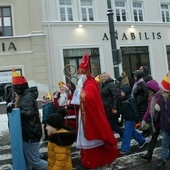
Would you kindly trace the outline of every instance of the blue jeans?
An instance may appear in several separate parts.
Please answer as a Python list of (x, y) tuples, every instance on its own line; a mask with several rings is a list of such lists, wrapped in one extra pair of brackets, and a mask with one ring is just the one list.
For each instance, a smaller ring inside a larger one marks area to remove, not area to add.
[(39, 142), (29, 143), (31, 142), (24, 142), (23, 140), (23, 147), (25, 159), (26, 165), (26, 169), (28, 170), (32, 170), (32, 168), (34, 168), (38, 170), (47, 170), (47, 161), (41, 159), (41, 154), (39, 152)]
[(162, 130), (162, 138), (163, 136), (162, 140), (162, 144), (161, 157), (162, 160), (166, 161), (168, 155), (170, 140), (170, 136), (168, 132), (164, 130)]
[(120, 135), (120, 137), (123, 137), (123, 131), (120, 127), (120, 126), (117, 125), (117, 120), (114, 119), (110, 119), (109, 122), (112, 129), (112, 130)]
[(135, 121), (130, 121), (126, 120), (125, 123), (124, 133), (123, 135), (121, 149), (122, 151), (129, 152), (130, 150), (130, 143), (132, 138), (133, 138), (137, 141), (139, 145), (141, 145), (145, 142), (145, 138), (135, 129)]

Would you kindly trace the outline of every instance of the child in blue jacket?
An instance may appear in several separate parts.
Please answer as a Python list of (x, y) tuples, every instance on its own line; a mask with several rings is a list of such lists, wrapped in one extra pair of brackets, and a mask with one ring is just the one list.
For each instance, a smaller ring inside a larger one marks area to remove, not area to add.
[(135, 124), (137, 116), (137, 111), (136, 102), (132, 95), (131, 94), (131, 88), (128, 86), (122, 86), (120, 90), (121, 94), (121, 101), (122, 113), (125, 120), (125, 125), (124, 132), (123, 136), (122, 141), (120, 152), (121, 154), (125, 154), (130, 152), (130, 143), (132, 138), (133, 138), (138, 142), (139, 146), (139, 148), (141, 148), (146, 144), (146, 140), (145, 139), (135, 128)]
[(44, 125), (44, 139), (42, 140), (46, 141), (48, 137), (46, 127), (46, 121), (50, 116), (53, 112), (54, 114), (54, 105), (52, 99), (52, 95), (50, 93), (46, 93), (44, 97), (43, 95), (42, 106), (42, 122)]

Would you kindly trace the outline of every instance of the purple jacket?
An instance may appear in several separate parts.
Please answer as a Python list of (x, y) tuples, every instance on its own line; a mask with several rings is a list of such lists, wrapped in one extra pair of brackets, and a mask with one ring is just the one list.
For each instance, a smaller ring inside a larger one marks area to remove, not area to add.
[[(150, 121), (151, 117), (150, 112), (151, 102), (152, 96), (151, 96), (149, 101), (148, 102), (148, 107), (143, 117), (143, 120), (147, 122)], [(155, 119), (157, 119), (155, 123), (154, 121), (155, 124), (154, 124), (156, 128), (160, 128), (160, 120), (156, 118), (158, 116), (158, 112), (156, 111), (155, 110), (154, 115)], [(161, 95), (160, 93), (157, 97), (156, 95), (156, 103), (159, 103), (160, 98), (161, 100)]]
[[(151, 120), (151, 113), (150, 113), (152, 109), (153, 117), (153, 121), (155, 128), (160, 128), (160, 113), (155, 110), (155, 104), (158, 103), (161, 98), (161, 93), (159, 92), (160, 88), (158, 82), (155, 80), (151, 80), (147, 82), (146, 85), (147, 88), (154, 92), (155, 93), (151, 95), (149, 100), (148, 102), (148, 106), (146, 111), (143, 117), (143, 120), (147, 121), (146, 122)], [(151, 106), (152, 101), (154, 98), (155, 96), (154, 106)]]

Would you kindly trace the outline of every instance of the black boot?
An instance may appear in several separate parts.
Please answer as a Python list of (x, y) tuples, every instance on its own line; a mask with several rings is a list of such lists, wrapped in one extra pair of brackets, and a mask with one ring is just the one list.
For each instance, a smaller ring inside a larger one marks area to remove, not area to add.
[(150, 130), (148, 128), (147, 130), (143, 130), (142, 135), (145, 139), (147, 137), (150, 136)]
[(156, 163), (155, 170), (165, 170), (166, 169), (166, 165), (165, 161), (161, 160), (160, 160)]
[(140, 155), (140, 158), (144, 159), (150, 162), (151, 162), (152, 158), (153, 150), (151, 149), (149, 149), (147, 153), (144, 155)]

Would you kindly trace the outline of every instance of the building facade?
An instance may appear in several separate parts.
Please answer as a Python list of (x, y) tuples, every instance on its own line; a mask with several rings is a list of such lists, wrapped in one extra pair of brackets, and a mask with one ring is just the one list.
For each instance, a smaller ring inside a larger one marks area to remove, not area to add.
[[(44, 32), (46, 36), (46, 46), (48, 62), (49, 86), (51, 87), (55, 87), (59, 81), (69, 81), (63, 72), (69, 70), (69, 74), (66, 75), (75, 82), (74, 74), (78, 66), (84, 52), (88, 52), (91, 63), (91, 74), (97, 75), (104, 71), (109, 72), (112, 78), (116, 78), (117, 75), (114, 74), (115, 65), (113, 63), (114, 55), (111, 54), (116, 50), (116, 52), (118, 63), (118, 70), (120, 74), (124, 70), (129, 76), (142, 65), (145, 65), (149, 67), (152, 75), (156, 80), (161, 81), (161, 80), (167, 72), (170, 66), (170, 28), (169, 30), (170, 22), (170, 0), (110, 0), (110, 2), (105, 0), (42, 0), (42, 21)], [(111, 3), (111, 8), (114, 14), (114, 36), (110, 36), (109, 24), (108, 21), (109, 3)], [(115, 37), (116, 43), (116, 47), (114, 50), (111, 44), (112, 37)]]
[[(133, 71), (137, 69), (142, 65), (147, 65), (150, 69), (153, 77), (160, 82), (169, 69), (170, 65), (170, 0), (78, 0), (12, 0), (0, 0), (0, 67), (0, 92), (3, 92), (2, 88), (11, 83), (11, 69), (14, 68), (25, 76), (30, 86), (37, 85), (39, 90), (39, 98), (42, 98), (45, 92), (53, 92), (58, 89), (58, 81), (70, 82), (70, 80), (76, 83), (76, 72), (84, 52), (88, 52), (90, 59), (91, 73), (95, 76), (103, 72), (109, 72), (112, 78), (116, 78), (123, 70), (130, 76)], [(110, 29), (109, 16), (112, 16), (114, 29)], [(117, 68), (118, 74), (114, 73)], [(117, 61), (115, 62), (115, 55)], [(111, 43), (112, 41), (117, 43)]]
[(40, 0), (31, 1), (33, 0), (0, 0), (0, 101), (4, 100), (5, 87), (11, 83), (11, 74), (12, 68), (17, 70), (24, 76), (25, 76), (30, 86), (38, 85), (40, 94), (41, 97), (44, 92), (47, 87), (48, 88), (47, 60), (45, 50), (45, 35), (43, 32), (42, 25), (41, 4)]

